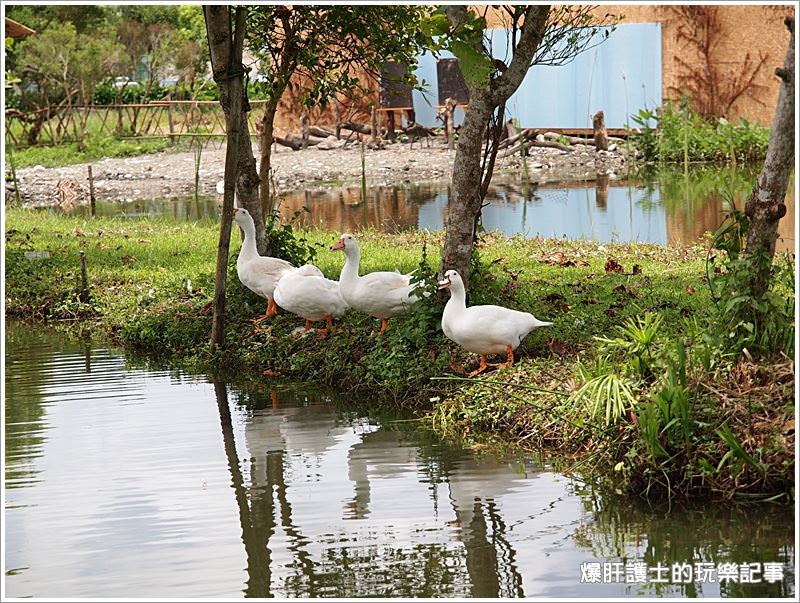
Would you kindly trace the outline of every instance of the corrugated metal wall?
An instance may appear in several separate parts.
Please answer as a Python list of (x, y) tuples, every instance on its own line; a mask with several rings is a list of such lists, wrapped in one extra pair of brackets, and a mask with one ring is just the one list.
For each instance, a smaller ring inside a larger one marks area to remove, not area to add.
[[(654, 108), (661, 104), (662, 76), (661, 23), (639, 23), (618, 26), (602, 44), (581, 54), (573, 62), (561, 67), (536, 66), (530, 70), (520, 87), (507, 103), (507, 114), (519, 119), (522, 127), (591, 128), (591, 115), (600, 110), (604, 110), (607, 127), (618, 128), (625, 127), (628, 114), (635, 113), (642, 107)], [(430, 52), (420, 56), (419, 66), (415, 73), (419, 81), (427, 84), (426, 92), (414, 91), (414, 103), (417, 121), (427, 126), (442, 125), (434, 119), (437, 104), (436, 60)], [(504, 59), (506, 55), (507, 38), (505, 29), (492, 29), (490, 33), (495, 57)], [(457, 122), (464, 116), (460, 109), (456, 115)], [(444, 57), (453, 56), (443, 52)]]

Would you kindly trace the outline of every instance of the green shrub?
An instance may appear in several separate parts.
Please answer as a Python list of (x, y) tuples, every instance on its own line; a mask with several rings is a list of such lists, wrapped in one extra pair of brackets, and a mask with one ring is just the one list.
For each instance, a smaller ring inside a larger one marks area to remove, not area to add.
[[(744, 254), (745, 239), (749, 225), (748, 217), (733, 205), (714, 237), (713, 249), (721, 250), (721, 254), (709, 254), (707, 265), (707, 274), (716, 311), (714, 328), (708, 330), (708, 335), (716, 337), (712, 343), (722, 353), (737, 356), (745, 350), (752, 356), (777, 355), (782, 352), (790, 357), (794, 357), (794, 327), (795, 305), (794, 280), (794, 255), (787, 253), (775, 261), (763, 251), (755, 254)], [(764, 295), (755, 295), (752, 289), (752, 274), (764, 264), (768, 264), (771, 275), (769, 288)]]
[(654, 111), (643, 109), (631, 117), (640, 129), (631, 133), (630, 139), (646, 161), (680, 162), (685, 161), (753, 161), (765, 157), (769, 139), (769, 129), (741, 118), (736, 125), (721, 117), (711, 120), (705, 120), (683, 103), (677, 107), (668, 102), (660, 108)]

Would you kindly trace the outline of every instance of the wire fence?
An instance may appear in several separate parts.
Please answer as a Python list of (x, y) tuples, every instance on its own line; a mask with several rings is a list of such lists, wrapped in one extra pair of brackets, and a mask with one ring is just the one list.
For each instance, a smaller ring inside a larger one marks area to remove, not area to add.
[[(225, 135), (225, 116), (219, 101), (186, 101), (166, 100), (142, 104), (126, 104), (94, 106), (75, 106), (56, 109), (44, 109), (38, 112), (22, 112), (16, 109), (6, 109), (5, 114), (6, 141), (18, 149), (33, 146), (53, 146), (68, 143), (83, 142), (92, 137), (113, 137), (121, 139), (168, 139), (173, 143), (179, 140), (196, 139), (212, 139)], [(254, 110), (247, 113), (251, 135), (257, 132), (256, 121), (262, 113)], [(264, 104), (265, 100), (251, 100), (252, 109)]]

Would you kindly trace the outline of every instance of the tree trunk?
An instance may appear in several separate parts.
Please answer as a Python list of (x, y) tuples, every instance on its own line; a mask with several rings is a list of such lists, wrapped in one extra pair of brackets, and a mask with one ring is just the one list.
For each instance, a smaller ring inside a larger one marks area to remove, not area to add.
[[(795, 95), (795, 71), (794, 67), (795, 51), (794, 19), (787, 16), (785, 23), (791, 34), (783, 68), (776, 69), (776, 73), (782, 80), (767, 153), (758, 181), (745, 207), (745, 212), (749, 220), (746, 249), (746, 254), (752, 257), (764, 252), (769, 260), (774, 256), (779, 220), (786, 214), (785, 198), (790, 174), (794, 165)], [(751, 278), (751, 292), (756, 297), (762, 297), (769, 287), (771, 261), (754, 263)]]
[(272, 146), (274, 139), (274, 120), (277, 110), (277, 101), (278, 95), (265, 104), (263, 115), (259, 123), (259, 138), (260, 154), (259, 173), (261, 186), (259, 191), (260, 201), (260, 207), (267, 223), (272, 220), (272, 195), (270, 179), (271, 155)]
[(476, 227), (480, 214), (483, 199), (481, 195), (481, 155), (484, 134), (487, 122), (491, 114), (491, 109), (479, 96), (471, 92), (470, 103), (461, 129), (454, 160), (450, 197), (448, 204), (445, 244), (442, 259), (442, 271), (453, 269), (459, 272), (466, 286), (469, 278), (471, 254), (475, 240)]
[[(248, 121), (245, 117), (241, 124), (241, 134), (238, 139), (238, 175), (236, 181), (236, 190), (241, 204), (251, 215), (255, 223), (257, 248), (260, 254), (269, 255), (270, 251), (264, 227), (264, 217), (259, 200), (259, 177), (250, 137)], [(220, 103), (228, 121), (231, 105), (231, 95), (230, 84), (232, 80), (225, 79), (231, 53), (231, 32), (229, 10), (227, 6), (219, 5), (204, 6), (212, 69), (219, 79), (218, 84), (220, 91)], [(236, 67), (242, 64), (240, 59)], [(243, 93), (241, 87), (239, 97)]]
[[(234, 200), (241, 147), (239, 141), (242, 134), (243, 74), (226, 77), (225, 82), (219, 87), (226, 89), (228, 105), (226, 116), (227, 139), (225, 169), (225, 185), (216, 264), (212, 330), (211, 334), (210, 349), (212, 353), (224, 342), (225, 332), (224, 328), (226, 300), (227, 268), (232, 222)], [(228, 61), (225, 67), (227, 73), (233, 73), (236, 68), (241, 65), (243, 48), (246, 8), (236, 8), (236, 27), (232, 40), (229, 7), (212, 7), (206, 6), (204, 11), (210, 47), (228, 45), (226, 53)], [(228, 39), (220, 39), (223, 35)]]
[[(523, 22), (510, 65), (500, 74), (493, 74), (482, 87), (476, 87), (469, 84), (469, 102), (464, 122), (460, 130), (454, 161), (444, 248), (441, 267), (442, 272), (449, 269), (458, 270), (468, 288), (470, 272), (470, 262), (476, 238), (476, 228), (480, 218), (483, 199), (493, 171), (493, 156), (486, 159), (486, 173), (482, 174), (481, 157), (484, 137), (490, 117), (516, 91), (530, 67), (533, 56), (542, 40), (550, 7), (546, 5), (526, 6)], [(454, 27), (467, 20), (467, 6), (447, 5), (444, 11)], [(486, 54), (480, 42), (475, 42), (472, 46), (476, 52)], [(492, 136), (499, 137), (503, 127), (494, 129)], [(497, 144), (492, 144), (492, 155), (496, 152)], [(452, 112), (450, 112), (450, 125), (452, 134)]]

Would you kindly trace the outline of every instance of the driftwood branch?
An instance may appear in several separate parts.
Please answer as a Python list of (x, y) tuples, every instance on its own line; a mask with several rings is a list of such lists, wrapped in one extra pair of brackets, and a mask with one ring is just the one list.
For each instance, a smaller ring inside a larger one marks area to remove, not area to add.
[(364, 124), (360, 124), (356, 122), (349, 121), (347, 122), (342, 122), (341, 127), (342, 129), (346, 129), (367, 135), (370, 135), (372, 131), (369, 125)]
[(311, 125), (308, 127), (308, 131), (311, 136), (326, 138), (330, 136), (336, 136), (335, 129), (325, 126)]

